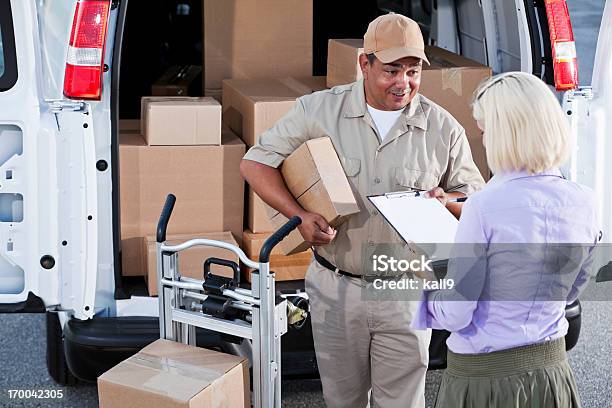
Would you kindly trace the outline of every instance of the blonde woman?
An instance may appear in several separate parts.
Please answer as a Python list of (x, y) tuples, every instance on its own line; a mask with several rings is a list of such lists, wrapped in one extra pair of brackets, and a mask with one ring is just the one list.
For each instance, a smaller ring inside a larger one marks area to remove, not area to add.
[(573, 374), (567, 360), (564, 339), (568, 326), (564, 313), (566, 304), (576, 299), (588, 280), (592, 251), (599, 236), (593, 191), (564, 179), (558, 168), (568, 157), (570, 146), (568, 125), (556, 98), (543, 82), (530, 74), (513, 72), (496, 76), (481, 85), (475, 94), (472, 112), (481, 129), (489, 167), (495, 175), (482, 190), (470, 196), (464, 205), (457, 233), (454, 254), (449, 263), (447, 278), (454, 279), (454, 289), (425, 292), (412, 327), (423, 329), (429, 327), (448, 330), (448, 366), (443, 376), (436, 403), (438, 408), (527, 407), (566, 408), (581, 407)]

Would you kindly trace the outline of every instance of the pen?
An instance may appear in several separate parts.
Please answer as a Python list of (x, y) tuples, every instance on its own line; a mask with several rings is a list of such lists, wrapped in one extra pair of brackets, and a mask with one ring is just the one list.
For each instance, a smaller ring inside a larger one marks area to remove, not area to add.
[(448, 192), (452, 192), (467, 186), (467, 184), (463, 183), (465, 184), (460, 184), (451, 188), (445, 191)]
[(447, 203), (460, 203), (464, 202), (469, 198), (467, 197), (461, 197), (457, 198), (454, 198), (447, 200)]

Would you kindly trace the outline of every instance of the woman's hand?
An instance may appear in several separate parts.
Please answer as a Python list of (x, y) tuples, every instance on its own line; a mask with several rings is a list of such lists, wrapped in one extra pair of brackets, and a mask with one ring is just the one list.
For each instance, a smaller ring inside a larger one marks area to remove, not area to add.
[[(435, 198), (444, 206), (458, 219), (459, 219), (461, 212), (462, 207), (462, 203), (452, 202), (448, 203), (450, 199), (465, 197), (464, 193), (454, 191), (450, 192), (446, 192), (440, 187), (436, 187), (424, 193), (425, 198)], [(458, 188), (458, 187), (449, 189), (452, 190)]]
[(436, 187), (431, 190), (427, 191), (424, 195), (428, 198), (436, 198), (442, 205), (446, 206), (447, 203), (449, 198), (450, 198), (449, 194), (444, 191), (441, 187)]

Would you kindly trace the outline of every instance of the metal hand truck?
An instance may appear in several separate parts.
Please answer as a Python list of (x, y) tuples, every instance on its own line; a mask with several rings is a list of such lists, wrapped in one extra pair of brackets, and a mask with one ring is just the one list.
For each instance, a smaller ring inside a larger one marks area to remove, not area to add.
[[(168, 194), (157, 228), (157, 266), (159, 305), (160, 338), (195, 345), (195, 328), (199, 327), (252, 341), (253, 393), (253, 406), (257, 408), (281, 407), (281, 336), (287, 332), (287, 301), (275, 295), (275, 274), (270, 272), (269, 257), (273, 248), (302, 222), (299, 217), (294, 217), (267, 239), (261, 250), (258, 263), (249, 259), (239, 247), (225, 242), (205, 239), (193, 239), (178, 245), (165, 244), (167, 227), (176, 199), (174, 195)], [(207, 259), (204, 264), (204, 280), (181, 277), (179, 271), (178, 252), (199, 245), (223, 248), (234, 252), (247, 267), (253, 268), (250, 290), (239, 287), (239, 267), (235, 262), (214, 258)], [(234, 269), (234, 279), (211, 274), (209, 267), (214, 264), (225, 266)]]

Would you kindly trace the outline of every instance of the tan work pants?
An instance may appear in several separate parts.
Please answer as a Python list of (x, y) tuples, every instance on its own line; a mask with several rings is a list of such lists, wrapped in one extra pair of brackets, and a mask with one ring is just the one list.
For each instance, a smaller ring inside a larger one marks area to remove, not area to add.
[(432, 331), (411, 330), (410, 325), (411, 319), (416, 309), (416, 301), (362, 301), (362, 280), (340, 275), (325, 268), (313, 260), (306, 275), (306, 291), (309, 297), (315, 350), (323, 388), (324, 399), (329, 408), (355, 408), (368, 406), (368, 393), (371, 389), (372, 407), (393, 408), (419, 408), (425, 406), (424, 394), (425, 378), (428, 362), (428, 347)]

